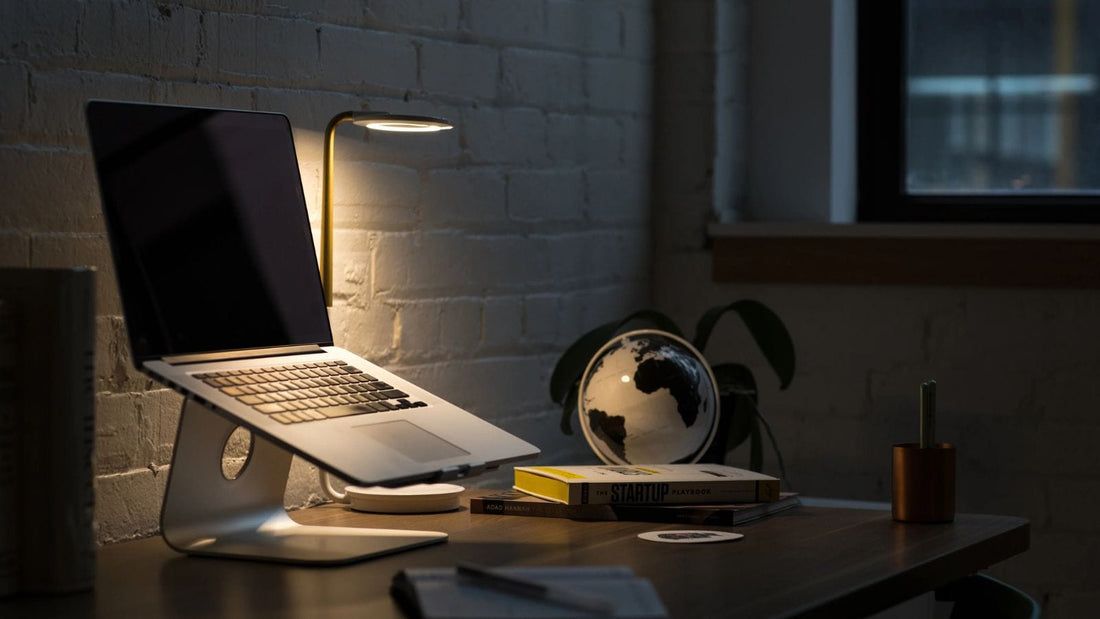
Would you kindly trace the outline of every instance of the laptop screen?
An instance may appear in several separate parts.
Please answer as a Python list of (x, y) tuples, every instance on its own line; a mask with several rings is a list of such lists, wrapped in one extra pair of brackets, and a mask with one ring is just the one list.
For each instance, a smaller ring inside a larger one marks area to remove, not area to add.
[(332, 340), (291, 131), (287, 117), (277, 114), (98, 101), (86, 105), (91, 142), (134, 362), (163, 356), (303, 344), (331, 345)]

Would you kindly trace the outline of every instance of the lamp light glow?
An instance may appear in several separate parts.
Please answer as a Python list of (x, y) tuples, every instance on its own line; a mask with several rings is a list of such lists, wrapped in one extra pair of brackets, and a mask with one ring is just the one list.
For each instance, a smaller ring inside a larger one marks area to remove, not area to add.
[(374, 130), (409, 133), (422, 133), (437, 132), (452, 129), (453, 125), (445, 119), (429, 116), (396, 114), (380, 111), (345, 111), (334, 116), (327, 125), (324, 140), (322, 186), (322, 213), (320, 245), (320, 265), (325, 304), (332, 307), (333, 283), (332, 267), (333, 261), (332, 239), (333, 235), (333, 201), (332, 196), (334, 157), (334, 141), (336, 128), (343, 123), (348, 122)]
[(434, 132), (452, 129), (453, 125), (444, 119), (426, 116), (390, 114), (385, 112), (359, 112), (354, 114), (352, 120), (354, 124), (376, 130), (395, 132)]
[(453, 128), (449, 126), (439, 125), (430, 125), (419, 123), (415, 123), (400, 121), (376, 121), (363, 122), (362, 125), (370, 129), (394, 132), (434, 132)]

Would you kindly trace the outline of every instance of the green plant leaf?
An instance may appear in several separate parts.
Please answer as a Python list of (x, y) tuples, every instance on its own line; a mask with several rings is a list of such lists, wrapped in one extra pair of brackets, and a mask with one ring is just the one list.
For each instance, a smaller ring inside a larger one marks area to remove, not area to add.
[(723, 306), (718, 306), (710, 309), (702, 316), (697, 324), (693, 343), (698, 350), (703, 351), (718, 320), (726, 313), (732, 311), (740, 317), (765, 358), (780, 380), (780, 389), (786, 389), (793, 378), (795, 367), (795, 353), (791, 336), (779, 316), (761, 302), (745, 299)]
[(750, 470), (760, 472), (763, 462), (763, 456), (762, 441), (759, 426), (756, 422), (756, 418), (754, 416), (750, 425), (750, 462), (749, 466)]
[(783, 458), (776, 439), (769, 424), (756, 404), (757, 403), (751, 403), (756, 417), (763, 426), (768, 436), (776, 455), (778, 464), (780, 469), (780, 474), (782, 482), (786, 483), (788, 487), (793, 490), (793, 485), (788, 477)]
[(562, 415), (560, 423), (560, 428), (563, 433), (567, 435), (572, 435), (571, 420), (573, 412), (577, 409), (578, 388), (575, 384), (569, 391), (562, 406)]
[(712, 367), (719, 394), (719, 418), (717, 434), (704, 456), (704, 461), (722, 463), (728, 454), (743, 443), (748, 438), (754, 413), (752, 405), (739, 404), (740, 399), (753, 399), (757, 398), (755, 380), (750, 369), (742, 364), (734, 363), (724, 363)]
[(628, 324), (636, 321), (649, 323), (661, 329), (682, 337), (679, 327), (667, 315), (655, 310), (640, 310), (629, 315), (622, 320), (609, 322), (599, 326), (584, 334), (567, 349), (554, 367), (550, 382), (550, 397), (555, 403), (564, 404), (565, 399), (571, 389), (575, 388), (593, 355), (623, 327)]
[(711, 370), (714, 374), (720, 396), (729, 394), (748, 395), (755, 399), (757, 395), (757, 387), (753, 372), (746, 366), (739, 363), (725, 363), (712, 366)]
[(748, 399), (742, 394), (730, 394), (729, 396), (722, 398), (723, 404), (730, 403), (729, 411), (724, 407), (721, 414), (728, 417), (727, 431), (722, 451), (723, 456), (741, 445), (749, 436), (754, 415), (751, 403), (743, 403), (742, 400)]

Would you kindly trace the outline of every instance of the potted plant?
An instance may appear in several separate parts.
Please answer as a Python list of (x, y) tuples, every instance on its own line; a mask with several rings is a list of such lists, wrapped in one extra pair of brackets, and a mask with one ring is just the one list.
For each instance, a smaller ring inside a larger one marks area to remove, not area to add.
[[(782, 477), (786, 478), (785, 466), (775, 437), (759, 408), (757, 383), (752, 371), (743, 363), (725, 362), (711, 365), (719, 391), (720, 413), (717, 435), (701, 460), (705, 462), (723, 463), (728, 454), (748, 439), (750, 447), (749, 468), (757, 472), (761, 469), (763, 460), (763, 444), (761, 426), (766, 433), (776, 454)], [(550, 383), (550, 397), (563, 408), (560, 425), (563, 434), (572, 435), (571, 419), (577, 409), (579, 383), (590, 359), (601, 347), (618, 333), (637, 326), (649, 326), (685, 337), (672, 318), (656, 310), (639, 310), (622, 319), (601, 325), (584, 334), (565, 351), (555, 366)], [(713, 307), (702, 315), (696, 326), (694, 337), (689, 341), (702, 354), (717, 323), (726, 314), (731, 312), (739, 317), (780, 382), (780, 389), (786, 389), (792, 380), (795, 368), (795, 354), (792, 340), (786, 327), (777, 314), (760, 302), (746, 299), (726, 305)]]

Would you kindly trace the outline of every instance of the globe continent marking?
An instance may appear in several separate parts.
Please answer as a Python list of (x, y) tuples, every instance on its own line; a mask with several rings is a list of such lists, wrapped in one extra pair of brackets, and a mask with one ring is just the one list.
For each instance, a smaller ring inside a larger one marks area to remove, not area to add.
[(584, 429), (590, 444), (604, 461), (619, 464), (692, 462), (704, 451), (717, 419), (717, 403), (711, 376), (704, 361), (689, 346), (670, 335), (654, 331), (626, 333), (604, 347), (590, 365), (582, 382), (582, 391), (579, 395)]

